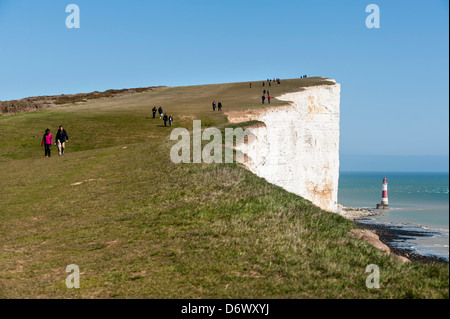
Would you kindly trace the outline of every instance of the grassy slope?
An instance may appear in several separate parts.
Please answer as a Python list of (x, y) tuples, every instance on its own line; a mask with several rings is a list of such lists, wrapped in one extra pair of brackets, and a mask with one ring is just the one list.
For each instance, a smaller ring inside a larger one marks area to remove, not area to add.
[[(171, 142), (168, 138), (170, 129), (161, 127), (161, 121), (150, 119), (152, 105), (162, 106), (174, 116), (176, 126), (191, 127), (193, 118), (202, 119), (203, 126), (226, 126), (226, 116), (211, 111), (210, 102), (222, 100), (225, 110), (260, 107), (261, 84), (254, 82), (251, 91), (246, 83), (171, 88), (44, 110), (39, 112), (0, 117), (0, 249), (0, 297), (36, 297), (65, 298), (79, 297), (208, 298), (224, 297), (241, 298), (307, 298), (448, 297), (448, 267), (441, 265), (403, 264), (384, 255), (364, 242), (352, 238), (347, 235), (353, 224), (336, 215), (324, 212), (302, 199), (266, 182), (235, 164), (172, 164), (169, 158)], [(43, 151), (39, 146), (44, 129), (50, 127), (54, 131), (61, 122), (66, 126), (71, 139), (65, 157), (43, 158)], [(65, 267), (73, 262), (81, 268), (81, 290), (65, 289)], [(321, 79), (285, 80), (281, 86), (271, 86), (271, 95), (296, 90), (300, 85), (316, 85)], [(367, 264), (378, 264), (381, 272), (381, 289), (368, 290), (365, 286)], [(69, 184), (95, 179), (74, 187)], [(273, 105), (285, 104), (274, 99)]]

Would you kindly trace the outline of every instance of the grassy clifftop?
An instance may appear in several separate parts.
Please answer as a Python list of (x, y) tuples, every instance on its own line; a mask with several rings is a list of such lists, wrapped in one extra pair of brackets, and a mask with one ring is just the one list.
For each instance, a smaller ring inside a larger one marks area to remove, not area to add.
[[(404, 264), (385, 255), (365, 242), (348, 236), (353, 224), (337, 215), (325, 212), (303, 199), (268, 183), (235, 164), (173, 164), (170, 160), (170, 129), (162, 126), (162, 121), (151, 119), (151, 107), (160, 106), (175, 118), (175, 127), (192, 128), (192, 119), (201, 119), (203, 128), (210, 126), (226, 127), (226, 116), (211, 110), (211, 100), (221, 101), (225, 111), (261, 107), (260, 100), (263, 88), (260, 82), (254, 82), (251, 90), (246, 83), (164, 88), (153, 91), (93, 100), (80, 104), (63, 105), (36, 112), (0, 117), (0, 190), (0, 297), (90, 298), (95, 297), (180, 298), (327, 298), (448, 297), (448, 266), (441, 265)], [(54, 148), (52, 158), (46, 159), (39, 143), (47, 126), (54, 132), (59, 124), (65, 125), (70, 137), (65, 157), (58, 157)], [(321, 78), (284, 80), (268, 88), (273, 96), (324, 82)], [(77, 290), (65, 288), (66, 268), (70, 264), (78, 264), (81, 272), (81, 288)], [(369, 263), (380, 266), (381, 289), (367, 289), (365, 268)], [(272, 105), (285, 104), (274, 99)]]

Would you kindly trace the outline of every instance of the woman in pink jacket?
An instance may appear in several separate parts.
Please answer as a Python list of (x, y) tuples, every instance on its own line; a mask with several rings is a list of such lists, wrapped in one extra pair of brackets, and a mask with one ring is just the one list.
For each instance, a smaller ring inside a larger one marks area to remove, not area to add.
[(52, 134), (51, 134), (49, 129), (46, 129), (45, 133), (42, 140), (41, 146), (44, 146), (45, 150), (45, 157), (50, 157), (50, 152), (51, 146), (53, 143)]

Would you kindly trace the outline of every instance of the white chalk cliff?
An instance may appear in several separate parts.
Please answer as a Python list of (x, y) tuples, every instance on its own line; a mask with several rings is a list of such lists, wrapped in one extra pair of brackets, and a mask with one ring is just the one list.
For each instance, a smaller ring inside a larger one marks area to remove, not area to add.
[(264, 178), (268, 181), (302, 197), (309, 200), (314, 204), (325, 210), (337, 212), (339, 169), (339, 131), (340, 109), (340, 84), (330, 84), (304, 88), (299, 92), (284, 94), (276, 99), (291, 102), (287, 106), (272, 107), (244, 112), (228, 112), (229, 122), (242, 122), (252, 120), (258, 120), (265, 124), (249, 127), (252, 134), (248, 139), (247, 145), (241, 144), (236, 148), (247, 154), (244, 165), (256, 175)]

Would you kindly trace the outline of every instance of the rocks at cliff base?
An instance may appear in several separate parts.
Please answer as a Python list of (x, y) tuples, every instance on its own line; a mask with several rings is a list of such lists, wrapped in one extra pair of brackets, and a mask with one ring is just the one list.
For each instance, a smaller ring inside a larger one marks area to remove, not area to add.
[(390, 248), (380, 240), (379, 236), (373, 232), (370, 231), (366, 229), (353, 229), (350, 231), (350, 235), (355, 238), (361, 239), (367, 242), (376, 248), (380, 250), (385, 252), (386, 254), (391, 256), (394, 258), (403, 262), (409, 262), (411, 261), (407, 258), (403, 256), (397, 255), (392, 253)]
[(342, 216), (350, 220), (355, 220), (371, 216), (378, 216), (383, 215), (383, 213), (377, 210), (370, 208), (360, 208), (346, 207), (342, 205), (338, 205), (338, 209), (337, 212)]

